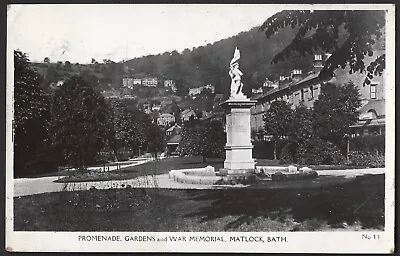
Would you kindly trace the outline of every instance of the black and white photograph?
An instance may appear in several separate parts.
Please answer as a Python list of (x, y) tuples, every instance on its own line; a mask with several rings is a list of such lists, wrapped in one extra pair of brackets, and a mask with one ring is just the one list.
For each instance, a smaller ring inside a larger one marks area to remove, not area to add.
[(395, 26), (394, 4), (333, 5), (235, 4), (21, 4), (7, 5), (6, 186), (6, 251), (157, 252), (274, 252), (394, 253)]

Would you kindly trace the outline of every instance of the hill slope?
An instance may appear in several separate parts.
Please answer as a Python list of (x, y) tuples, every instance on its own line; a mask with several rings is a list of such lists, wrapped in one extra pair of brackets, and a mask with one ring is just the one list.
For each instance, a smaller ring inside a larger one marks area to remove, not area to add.
[(118, 89), (122, 87), (122, 77), (149, 76), (155, 76), (159, 78), (161, 84), (164, 79), (175, 79), (178, 89), (178, 93), (183, 96), (187, 94), (188, 88), (192, 88), (207, 84), (211, 84), (215, 86), (218, 93), (228, 92), (230, 83), (229, 70), (229, 63), (233, 55), (234, 48), (237, 46), (241, 50), (240, 68), (244, 74), (242, 79), (244, 84), (244, 91), (248, 92), (253, 88), (259, 87), (267, 77), (273, 80), (277, 79), (281, 74), (288, 73), (294, 68), (301, 68), (305, 71), (312, 69), (311, 56), (304, 58), (293, 56), (283, 62), (271, 64), (272, 57), (287, 45), (295, 35), (296, 29), (287, 28), (282, 30), (275, 36), (269, 39), (256, 27), (247, 32), (242, 32), (235, 36), (210, 44), (192, 49), (186, 49), (181, 53), (174, 51), (156, 55), (150, 55), (118, 63), (111, 62), (101, 63), (94, 63), (89, 65), (53, 63), (35, 63), (39, 73), (43, 75), (45, 87), (51, 83), (79, 73), (101, 90)]

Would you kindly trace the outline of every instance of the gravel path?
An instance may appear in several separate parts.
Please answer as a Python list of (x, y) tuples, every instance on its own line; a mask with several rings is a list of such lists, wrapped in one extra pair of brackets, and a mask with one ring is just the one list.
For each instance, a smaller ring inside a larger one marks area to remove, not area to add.
[[(176, 182), (169, 178), (169, 174), (160, 174), (162, 175), (148, 176), (143, 176), (128, 180), (101, 181), (95, 182), (58, 183), (54, 182), (56, 180), (61, 177), (26, 178), (22, 179), (14, 179), (14, 197), (51, 192), (59, 192), (64, 190), (71, 191), (86, 190), (95, 188), (97, 189), (120, 188), (125, 188), (128, 186), (135, 188), (158, 188), (181, 189), (219, 189), (226, 186), (203, 185), (182, 183)], [(352, 177), (368, 174), (381, 174), (385, 172), (385, 168), (370, 168), (366, 169), (333, 170), (317, 171), (319, 175), (323, 176), (324, 175)]]

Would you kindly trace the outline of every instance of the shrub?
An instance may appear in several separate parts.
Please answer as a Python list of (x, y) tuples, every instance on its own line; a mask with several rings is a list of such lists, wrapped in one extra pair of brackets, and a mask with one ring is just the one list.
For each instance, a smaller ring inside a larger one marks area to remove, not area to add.
[(360, 136), (353, 138), (350, 139), (350, 151), (359, 151), (375, 153), (378, 152), (384, 154), (385, 152), (385, 135), (366, 135), (364, 136)]
[(299, 164), (310, 165), (322, 165), (320, 164), (335, 165), (340, 164), (344, 162), (344, 157), (341, 153), (338, 147), (331, 143), (323, 140), (317, 137), (313, 136), (300, 145), (299, 145), (296, 157)]
[[(274, 142), (272, 141), (266, 141), (262, 140), (260, 141), (254, 141), (253, 144), (253, 157), (259, 159), (271, 159), (271, 161), (274, 157), (273, 154), (274, 146)], [(288, 140), (284, 139), (279, 139), (276, 144), (276, 148), (277, 156), (279, 156), (283, 148), (288, 142)]]
[(279, 163), (282, 164), (287, 164), (294, 163), (295, 145), (294, 143), (288, 142), (282, 148), (279, 155)]
[(350, 152), (349, 153), (349, 160), (348, 164), (354, 166), (361, 166), (375, 168), (380, 167), (384, 167), (385, 165), (385, 158), (383, 154), (379, 154), (367, 152), (359, 151), (352, 151)]

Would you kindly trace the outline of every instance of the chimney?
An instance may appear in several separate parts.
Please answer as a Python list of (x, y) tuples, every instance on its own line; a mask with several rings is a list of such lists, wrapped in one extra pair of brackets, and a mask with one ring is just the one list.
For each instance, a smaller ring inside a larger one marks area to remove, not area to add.
[(302, 77), (302, 70), (298, 69), (295, 69), (291, 71), (291, 77), (293, 81), (299, 81)]
[(291, 76), (285, 76), (281, 75), (279, 80), (278, 87), (279, 88), (281, 89), (287, 84), (291, 81)]
[(316, 54), (315, 56), (314, 54), (314, 59), (313, 63), (314, 69), (314, 73), (319, 73), (319, 72), (323, 67), (324, 66), (323, 63), (323, 55), (321, 54)]

